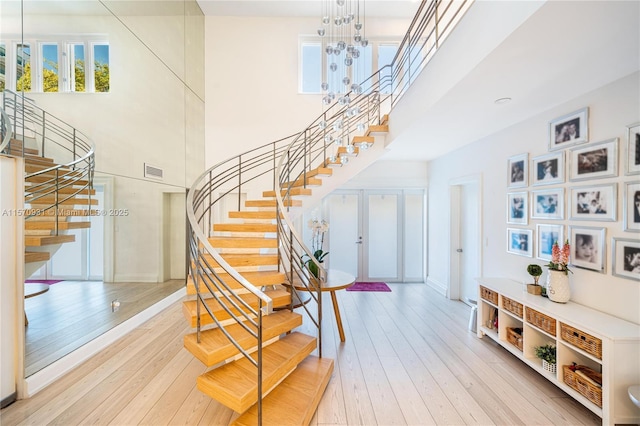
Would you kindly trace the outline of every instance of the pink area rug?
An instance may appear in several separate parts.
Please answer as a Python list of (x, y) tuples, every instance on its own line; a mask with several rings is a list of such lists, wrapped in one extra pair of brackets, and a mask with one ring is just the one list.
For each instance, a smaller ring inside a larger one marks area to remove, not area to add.
[(356, 291), (385, 292), (391, 292), (391, 290), (386, 283), (382, 282), (356, 282), (354, 285), (346, 289), (348, 291)]
[(50, 285), (58, 283), (64, 281), (62, 280), (40, 280), (37, 279), (33, 280), (25, 280), (25, 283), (35, 283), (46, 284)]

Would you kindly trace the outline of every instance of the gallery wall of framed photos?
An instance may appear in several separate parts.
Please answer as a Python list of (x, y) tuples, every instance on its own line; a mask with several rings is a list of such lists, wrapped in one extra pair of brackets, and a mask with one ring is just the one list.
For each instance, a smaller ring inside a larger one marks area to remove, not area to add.
[[(566, 239), (571, 245), (570, 265), (587, 271), (640, 281), (640, 122), (631, 123), (621, 130), (622, 137), (614, 134), (603, 140), (590, 140), (590, 107), (586, 106), (550, 120), (548, 124), (548, 146), (546, 154), (531, 156), (528, 152), (510, 156), (507, 161), (507, 192), (506, 197), (507, 253), (539, 259), (545, 263), (551, 259), (551, 248), (557, 240), (561, 245)], [(622, 228), (610, 226), (612, 222), (617, 224), (622, 222)]]

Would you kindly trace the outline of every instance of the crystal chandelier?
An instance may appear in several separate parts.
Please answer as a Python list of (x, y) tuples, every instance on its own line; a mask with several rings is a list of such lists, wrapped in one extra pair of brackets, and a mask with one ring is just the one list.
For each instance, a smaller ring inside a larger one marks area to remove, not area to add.
[(322, 59), (323, 77), (321, 86), (323, 94), (322, 101), (325, 106), (330, 105), (336, 98), (340, 105), (346, 106), (350, 104), (349, 92), (356, 94), (362, 93), (362, 88), (358, 82), (353, 79), (362, 51), (368, 44), (364, 30), (364, 0), (321, 0), (321, 23), (317, 31), (322, 40)]

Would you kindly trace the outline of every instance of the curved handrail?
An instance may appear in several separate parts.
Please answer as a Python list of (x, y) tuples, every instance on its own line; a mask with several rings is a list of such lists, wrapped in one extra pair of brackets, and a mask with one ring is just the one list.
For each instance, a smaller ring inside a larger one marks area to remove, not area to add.
[(11, 139), (12, 131), (12, 126), (10, 116), (5, 112), (4, 108), (0, 108), (0, 112), (1, 116), (0, 120), (0, 153), (4, 152), (5, 149), (8, 145)]
[[(24, 136), (35, 140), (40, 149), (39, 155), (43, 158), (51, 152), (57, 164), (25, 174), (25, 180), (31, 183), (25, 190), (25, 202), (33, 206), (37, 205), (39, 209), (31, 209), (27, 218), (55, 209), (52, 216), (59, 217), (60, 205), (80, 194), (89, 194), (89, 214), (91, 209), (91, 192), (95, 167), (95, 148), (93, 143), (86, 135), (67, 123), (37, 106), (34, 101), (10, 90), (4, 90), (3, 95), (3, 106), (13, 117), (13, 135), (23, 135), (21, 156), (25, 156)], [(58, 233), (58, 219), (53, 232)]]

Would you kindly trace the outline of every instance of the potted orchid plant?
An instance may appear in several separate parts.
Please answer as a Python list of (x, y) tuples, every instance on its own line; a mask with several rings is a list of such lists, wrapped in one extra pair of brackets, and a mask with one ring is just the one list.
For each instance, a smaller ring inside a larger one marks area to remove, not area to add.
[[(308, 226), (312, 231), (311, 249), (313, 256), (319, 263), (323, 263), (324, 259), (329, 253), (323, 250), (324, 237), (329, 228), (329, 224), (324, 220), (312, 219), (308, 221)], [(318, 266), (314, 263), (309, 255), (305, 254), (302, 257), (302, 266), (306, 266), (312, 276), (318, 278), (318, 272), (319, 274)]]
[(552, 248), (552, 257), (550, 262), (546, 265), (549, 269), (547, 295), (552, 302), (565, 303), (569, 301), (570, 297), (570, 290), (568, 273), (572, 271), (568, 268), (571, 247), (567, 239), (561, 248), (556, 240)]

